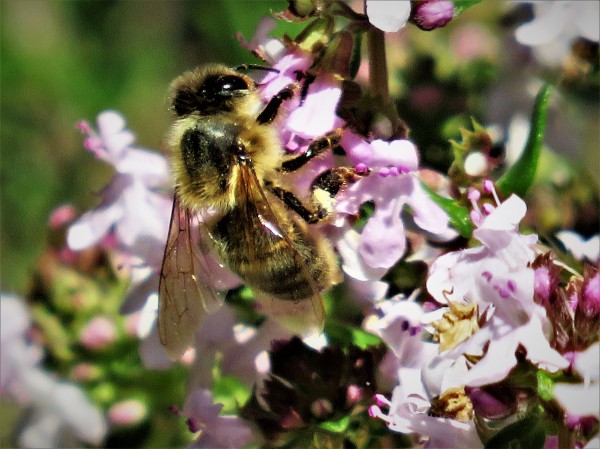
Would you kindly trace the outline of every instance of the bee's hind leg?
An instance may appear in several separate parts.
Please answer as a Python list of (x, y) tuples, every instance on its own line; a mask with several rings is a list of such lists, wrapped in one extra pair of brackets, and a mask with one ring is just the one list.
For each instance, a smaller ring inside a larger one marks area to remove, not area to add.
[(312, 183), (311, 188), (310, 206), (308, 207), (303, 204), (294, 193), (268, 182), (264, 185), (267, 189), (310, 224), (317, 223), (328, 218), (333, 212), (335, 197), (339, 192), (349, 185), (357, 181), (363, 175), (350, 167), (337, 167), (328, 170), (320, 174)]
[(365, 173), (357, 172), (354, 168), (342, 166), (330, 169), (320, 174), (313, 182), (311, 186), (311, 202), (318, 217), (318, 221), (323, 220), (330, 216), (334, 211), (335, 197), (338, 193), (361, 178)]
[[(335, 196), (347, 186), (355, 182), (366, 173), (361, 173), (350, 167), (336, 167), (323, 172), (312, 182), (311, 187), (310, 207), (306, 207), (293, 193), (272, 184), (267, 184), (267, 188), (306, 221), (312, 224), (326, 219), (333, 211)], [(338, 128), (323, 136), (317, 138), (312, 141), (305, 152), (291, 159), (284, 161), (281, 166), (281, 172), (292, 172), (299, 169), (312, 159), (337, 146), (341, 140), (342, 129)]]
[(317, 138), (312, 141), (305, 152), (283, 162), (280, 169), (284, 172), (291, 172), (297, 170), (314, 158), (324, 153), (324, 152), (337, 146), (341, 138), (342, 129), (338, 128), (323, 136)]

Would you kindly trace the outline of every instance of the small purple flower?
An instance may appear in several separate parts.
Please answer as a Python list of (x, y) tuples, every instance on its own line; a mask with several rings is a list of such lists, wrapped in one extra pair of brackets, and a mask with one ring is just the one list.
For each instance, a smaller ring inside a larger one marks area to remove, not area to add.
[(448, 218), (444, 211), (426, 195), (417, 176), (418, 162), (417, 150), (412, 142), (405, 140), (398, 140), (390, 142), (379, 140), (368, 142), (350, 132), (344, 132), (341, 143), (352, 163), (356, 166), (361, 164), (372, 172), (362, 178), (339, 195), (336, 205), (336, 211), (343, 214), (356, 215), (363, 203), (374, 202), (375, 210), (362, 231), (358, 250), (361, 257), (368, 266), (375, 268), (388, 269), (398, 261), (405, 251), (406, 241), (403, 222), (400, 215), (405, 205), (410, 206), (415, 224), (424, 230), (436, 234), (445, 234), (449, 229)]
[(100, 192), (101, 202), (96, 208), (80, 217), (69, 229), (67, 240), (69, 247), (74, 250), (80, 250), (98, 243), (113, 230), (117, 241), (125, 251), (142, 258), (145, 263), (156, 267), (160, 266), (169, 223), (171, 199), (154, 190), (167, 187), (171, 183), (167, 160), (161, 155), (131, 146), (133, 142), (133, 134), (124, 128), (124, 119), (117, 113), (109, 111), (99, 115), (98, 120), (99, 134), (95, 133), (86, 123), (80, 124), (80, 128), (88, 134), (85, 146), (99, 158), (113, 165), (117, 173), (108, 185)]

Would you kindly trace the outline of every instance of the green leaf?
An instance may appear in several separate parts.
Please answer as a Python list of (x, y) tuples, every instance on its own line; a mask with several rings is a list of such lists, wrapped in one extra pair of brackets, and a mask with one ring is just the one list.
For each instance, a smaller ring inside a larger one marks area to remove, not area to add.
[(347, 431), (350, 420), (350, 415), (346, 415), (341, 418), (337, 420), (332, 420), (323, 422), (319, 424), (319, 427), (325, 430), (335, 433), (343, 433)]
[(455, 8), (454, 17), (455, 17), (461, 14), (467, 9), (481, 2), (481, 0), (455, 0), (453, 1), (454, 5), (454, 10)]
[(237, 378), (233, 376), (222, 376), (214, 381), (212, 391), (214, 403), (218, 403), (223, 404), (222, 414), (232, 414), (237, 413), (239, 405), (245, 403), (249, 398), (251, 393), (250, 389)]
[(469, 216), (469, 210), (460, 204), (455, 200), (441, 196), (427, 186), (425, 183), (421, 182), (421, 184), (424, 189), (426, 194), (448, 214), (450, 223), (463, 237), (467, 238), (471, 236), (473, 229), (472, 223)]
[(352, 336), (352, 344), (362, 349), (366, 349), (370, 346), (376, 346), (382, 342), (380, 338), (374, 335), (364, 331), (359, 328), (354, 328), (351, 330)]
[(554, 382), (553, 378), (551, 374), (543, 370), (537, 370), (537, 391), (541, 398), (547, 401), (551, 400), (553, 397), (553, 390)]
[(544, 428), (538, 416), (534, 415), (529, 415), (523, 419), (507, 426), (487, 442), (484, 449), (540, 449), (544, 447), (546, 437)]
[(536, 98), (531, 121), (531, 127), (525, 147), (520, 157), (510, 169), (504, 173), (502, 177), (496, 183), (497, 187), (506, 197), (513, 193), (523, 197), (533, 182), (539, 161), (546, 127), (548, 107), (550, 94), (552, 89), (550, 85), (546, 84), (541, 89)]

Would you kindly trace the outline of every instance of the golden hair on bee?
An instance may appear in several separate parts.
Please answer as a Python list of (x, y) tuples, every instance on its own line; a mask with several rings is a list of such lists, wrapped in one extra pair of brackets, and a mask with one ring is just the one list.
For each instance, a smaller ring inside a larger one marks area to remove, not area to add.
[[(239, 71), (218, 64), (210, 64), (185, 73), (171, 83), (171, 106), (176, 116), (168, 136), (175, 181), (174, 204), (161, 272), (159, 290), (159, 332), (161, 341), (172, 358), (180, 357), (193, 339), (194, 333), (208, 312), (214, 311), (222, 300), (211, 282), (212, 276), (206, 253), (208, 249), (228, 269), (239, 276), (261, 302), (266, 313), (284, 323), (296, 332), (323, 327), (324, 315), (321, 293), (340, 281), (341, 274), (332, 245), (312, 224), (327, 219), (333, 210), (333, 195), (360, 176), (348, 167), (333, 168), (319, 175), (313, 182), (309, 204), (305, 205), (292, 191), (285, 188), (284, 177), (339, 143), (341, 129), (314, 140), (303, 154), (285, 159), (277, 125), (281, 117), (280, 106), (300, 92), (298, 83), (290, 83), (264, 105), (254, 80)], [(195, 215), (208, 209), (215, 211), (210, 221), (199, 223)]]
[[(263, 105), (260, 95), (253, 80), (249, 76), (222, 65), (210, 64), (184, 73), (173, 81), (170, 87), (172, 108), (177, 117), (166, 140), (171, 150), (174, 175), (183, 204), (193, 210), (204, 207), (229, 208), (244, 198), (237, 189), (239, 166), (234, 163), (236, 147), (244, 148), (247, 158), (252, 160), (257, 177), (261, 179), (278, 168), (283, 154), (276, 128), (272, 126), (257, 126), (256, 118)], [(189, 147), (204, 151), (188, 151)]]

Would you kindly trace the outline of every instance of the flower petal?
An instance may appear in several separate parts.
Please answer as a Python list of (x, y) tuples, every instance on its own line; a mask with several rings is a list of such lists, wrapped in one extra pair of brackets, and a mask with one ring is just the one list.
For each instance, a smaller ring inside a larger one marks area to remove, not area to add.
[(111, 226), (116, 223), (123, 214), (122, 204), (116, 203), (103, 208), (96, 209), (85, 214), (69, 227), (67, 235), (67, 243), (70, 249), (77, 251), (87, 248), (99, 242), (108, 232)]
[(411, 9), (411, 2), (406, 0), (366, 0), (366, 13), (371, 24), (385, 32), (394, 32), (399, 30), (405, 26), (410, 15)]

